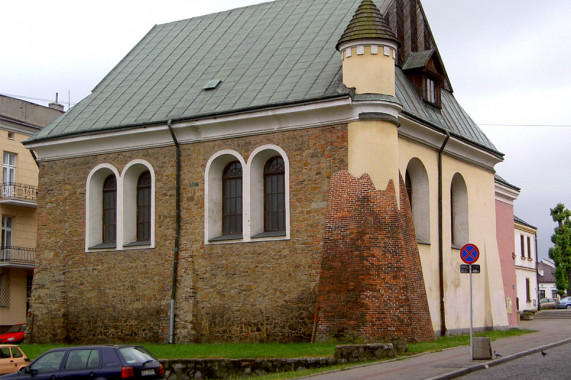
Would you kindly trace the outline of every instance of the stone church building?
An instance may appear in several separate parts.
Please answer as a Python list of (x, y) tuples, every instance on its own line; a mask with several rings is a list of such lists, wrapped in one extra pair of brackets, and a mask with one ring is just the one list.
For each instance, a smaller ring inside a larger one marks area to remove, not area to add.
[(78, 105), (25, 142), (37, 155), (40, 169), (37, 261), (28, 323), (31, 342), (118, 342), (325, 341), (330, 339), (376, 341), (398, 337), (411, 341), (433, 340), (434, 336), (469, 329), (469, 277), (460, 273), (460, 248), (469, 241), (480, 248), (481, 275), (474, 276), (474, 328), (503, 328), (508, 326), (496, 236), (494, 166), (504, 158), (458, 103), (419, 0), (280, 0), (155, 26)]

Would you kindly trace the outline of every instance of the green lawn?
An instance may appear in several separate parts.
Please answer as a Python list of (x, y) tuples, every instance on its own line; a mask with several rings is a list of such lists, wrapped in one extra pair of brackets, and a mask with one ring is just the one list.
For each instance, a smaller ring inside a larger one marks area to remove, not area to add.
[[(264, 344), (230, 343), (222, 344), (176, 344), (172, 345), (162, 344), (143, 344), (148, 350), (160, 359), (199, 358), (283, 358), (306, 357), (322, 357), (333, 356), (336, 343), (298, 343), (286, 344), (270, 343)], [(431, 351), (436, 351), (456, 346), (469, 345), (469, 335), (452, 336), (440, 337), (433, 342), (421, 343), (408, 343), (409, 352), (403, 355), (408, 355)], [(32, 360), (44, 352), (52, 348), (65, 346), (53, 344), (21, 344), (22, 348)], [(492, 341), (499, 338), (514, 336), (529, 333), (534, 331), (513, 329), (502, 331), (491, 331), (475, 334), (475, 336), (488, 336)]]

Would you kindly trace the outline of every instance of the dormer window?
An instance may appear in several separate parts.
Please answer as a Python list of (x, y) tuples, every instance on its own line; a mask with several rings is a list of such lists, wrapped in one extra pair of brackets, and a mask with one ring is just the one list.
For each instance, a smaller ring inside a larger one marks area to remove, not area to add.
[(441, 107), (441, 89), (444, 85), (446, 78), (439, 58), (434, 49), (418, 52), (411, 52), (402, 67), (402, 69), (417, 89), (419, 94), (425, 102), (439, 108)]
[(424, 96), (424, 100), (429, 103), (430, 103), (439, 107), (440, 105), (440, 93), (438, 83), (437, 81), (430, 77), (425, 77)]

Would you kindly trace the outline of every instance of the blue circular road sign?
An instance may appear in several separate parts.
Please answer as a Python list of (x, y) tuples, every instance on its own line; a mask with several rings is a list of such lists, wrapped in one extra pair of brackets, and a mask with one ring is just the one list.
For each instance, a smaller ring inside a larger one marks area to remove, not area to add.
[(478, 260), (479, 256), (479, 250), (477, 246), (473, 244), (466, 244), (461, 248), (460, 252), (460, 256), (463, 262), (467, 264), (473, 264)]

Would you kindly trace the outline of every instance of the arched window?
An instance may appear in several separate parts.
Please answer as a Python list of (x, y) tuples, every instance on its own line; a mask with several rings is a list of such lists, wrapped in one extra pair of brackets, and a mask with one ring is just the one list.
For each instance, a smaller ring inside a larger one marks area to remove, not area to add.
[(103, 184), (103, 200), (102, 204), (103, 210), (102, 214), (103, 214), (102, 222), (103, 226), (103, 233), (102, 240), (103, 244), (114, 244), (116, 241), (117, 219), (117, 183), (115, 175), (109, 175), (105, 180)]
[(412, 211), (412, 182), (409, 171), (407, 170), (405, 174), (405, 184), (408, 197), (411, 208)]
[(222, 225), (223, 229), (223, 235), (235, 235), (242, 234), (242, 167), (239, 161), (232, 161), (224, 168), (222, 176), (222, 191), (223, 205), (222, 209), (223, 219)]
[(450, 199), (451, 223), (451, 240), (452, 246), (459, 248), (468, 242), (468, 230), (468, 200), (467, 187), (462, 175), (456, 173), (452, 179)]
[(406, 190), (409, 198), (416, 237), (418, 242), (427, 244), (430, 243), (430, 217), (429, 194), (429, 181), (427, 172), (425, 166), (419, 158), (412, 158), (409, 162), (405, 174), (405, 180)]
[(151, 223), (151, 177), (149, 171), (144, 171), (139, 177), (137, 183), (137, 241), (150, 241)]
[(285, 168), (283, 158), (278, 156), (269, 159), (264, 168), (264, 231), (268, 232), (285, 231)]

